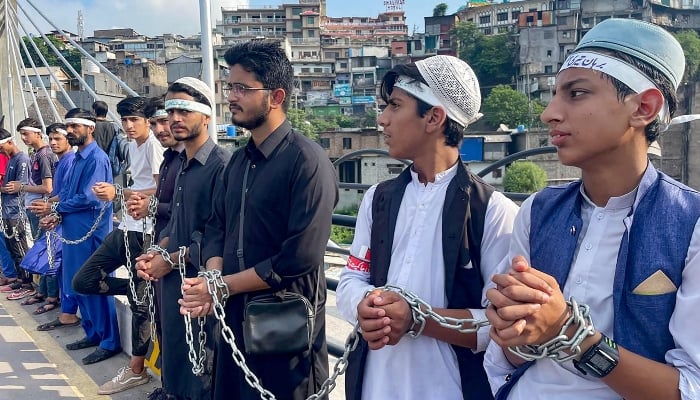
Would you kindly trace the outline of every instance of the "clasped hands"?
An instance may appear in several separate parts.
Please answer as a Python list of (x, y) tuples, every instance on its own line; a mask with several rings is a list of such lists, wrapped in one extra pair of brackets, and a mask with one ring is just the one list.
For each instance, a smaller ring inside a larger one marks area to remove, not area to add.
[(524, 257), (518, 256), (512, 259), (510, 272), (503, 274), (496, 274), (491, 279), (497, 286), (488, 290), (486, 296), (490, 304), (486, 311), (486, 315), (491, 325), (490, 338), (503, 348), (526, 345), (538, 345), (544, 343), (558, 335), (569, 315), (569, 309), (557, 282), (553, 277), (530, 266)]
[(399, 293), (389, 290), (376, 289), (371, 292), (358, 304), (357, 309), (358, 321), (363, 338), (367, 341), (370, 349), (377, 350), (382, 348), (387, 345), (396, 345), (414, 323), (410, 306), (407, 302)]

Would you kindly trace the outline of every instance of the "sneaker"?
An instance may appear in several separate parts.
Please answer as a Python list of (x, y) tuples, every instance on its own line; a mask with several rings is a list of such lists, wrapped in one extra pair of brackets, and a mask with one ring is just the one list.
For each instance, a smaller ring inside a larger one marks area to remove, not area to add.
[(135, 374), (128, 365), (119, 369), (117, 376), (110, 381), (100, 386), (97, 393), (101, 395), (107, 395), (117, 393), (150, 382), (150, 376), (144, 368), (141, 374)]
[(5, 293), (10, 293), (20, 288), (21, 287), (21, 283), (19, 281), (15, 281), (13, 282), (3, 286), (0, 288), (0, 292)]
[(9, 300), (18, 300), (29, 296), (33, 296), (36, 292), (33, 288), (27, 287), (20, 287), (20, 288), (14, 291), (7, 296), (8, 301)]

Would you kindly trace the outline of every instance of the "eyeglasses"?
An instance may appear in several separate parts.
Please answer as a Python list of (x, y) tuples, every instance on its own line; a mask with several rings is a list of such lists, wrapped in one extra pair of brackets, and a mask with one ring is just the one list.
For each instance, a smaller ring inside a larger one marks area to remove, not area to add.
[(256, 88), (248, 87), (242, 84), (238, 83), (231, 84), (227, 83), (222, 87), (224, 96), (228, 97), (229, 93), (233, 93), (234, 96), (239, 97), (245, 96), (247, 92), (252, 91), (271, 90), (275, 90), (270, 88)]

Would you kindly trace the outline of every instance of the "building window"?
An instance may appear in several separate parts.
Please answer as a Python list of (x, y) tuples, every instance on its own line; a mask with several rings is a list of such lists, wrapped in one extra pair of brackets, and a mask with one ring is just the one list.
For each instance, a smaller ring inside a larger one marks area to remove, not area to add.
[(340, 64), (340, 68), (343, 69), (347, 69), (348, 67), (348, 63), (346, 62), (341, 62)]
[(144, 67), (143, 66), (142, 71), (143, 78), (148, 78), (149, 76), (149, 72), (148, 67)]
[(307, 35), (310, 39), (311, 38), (315, 37), (315, 31), (313, 30), (307, 30)]
[(502, 12), (497, 14), (497, 21), (500, 22), (504, 22), (508, 21), (508, 12)]
[(324, 149), (329, 149), (330, 147), (330, 139), (328, 138), (319, 138), (320, 146)]
[(292, 15), (297, 16), (295, 15), (300, 15), (302, 11), (302, 8), (300, 7), (293, 7), (292, 10)]
[(292, 28), (295, 29), (301, 29), (302, 25), (302, 24), (301, 20), (296, 20), (292, 21)]
[(145, 85), (144, 88), (144, 94), (148, 95), (150, 92), (150, 87), (149, 85)]
[(352, 149), (352, 138), (343, 138), (343, 150)]
[(492, 30), (489, 26), (489, 28), (485, 28), (483, 29), (483, 33), (486, 35), (490, 35), (492, 34)]
[(547, 74), (552, 74), (553, 70), (553, 67), (550, 65), (546, 65), (544, 68), (544, 73)]
[(309, 25), (313, 25), (314, 23), (314, 17), (310, 16), (308, 17), (307, 18), (307, 24)]
[(495, 178), (501, 178), (502, 176), (502, 170), (503, 169), (499, 168), (492, 171), (492, 177)]
[(490, 15), (479, 16), (479, 23), (482, 24), (487, 24), (491, 22), (490, 19)]
[(552, 56), (552, 50), (547, 50), (546, 54), (548, 58)]
[(511, 14), (512, 20), (517, 21), (519, 19), (520, 11), (518, 10), (513, 10), (515, 11), (511, 11)]
[(403, 164), (387, 164), (388, 173), (391, 174), (396, 174), (396, 175), (401, 173), (405, 167)]

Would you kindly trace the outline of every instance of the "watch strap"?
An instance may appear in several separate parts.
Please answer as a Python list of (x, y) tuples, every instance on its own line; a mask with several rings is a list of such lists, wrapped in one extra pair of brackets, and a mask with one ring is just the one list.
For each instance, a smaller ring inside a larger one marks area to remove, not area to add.
[(617, 366), (619, 359), (619, 351), (615, 342), (603, 334), (601, 334), (601, 339), (584, 353), (579, 361), (573, 360), (574, 367), (585, 375), (589, 374), (595, 377), (601, 378), (606, 376)]

